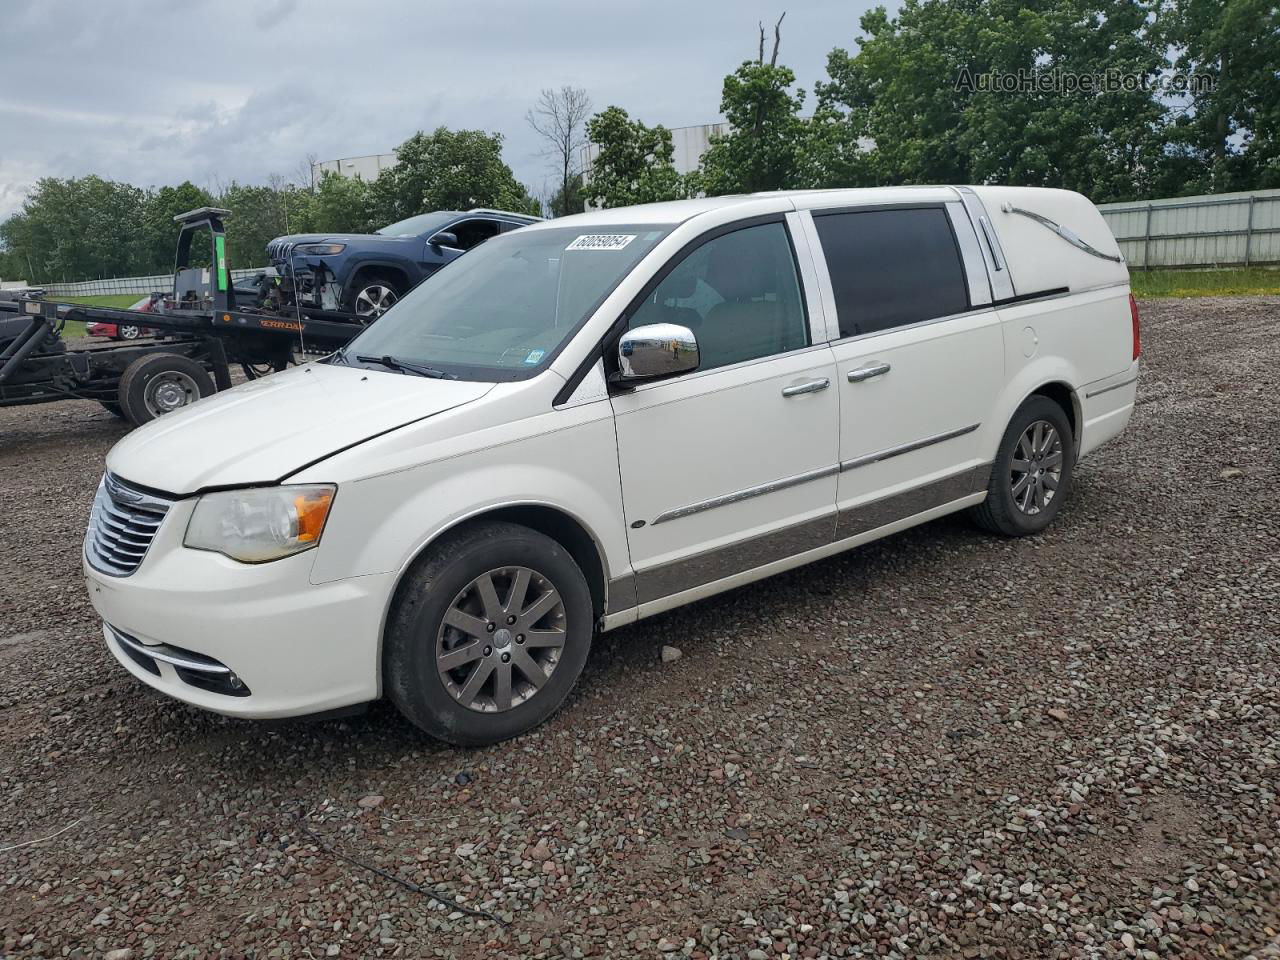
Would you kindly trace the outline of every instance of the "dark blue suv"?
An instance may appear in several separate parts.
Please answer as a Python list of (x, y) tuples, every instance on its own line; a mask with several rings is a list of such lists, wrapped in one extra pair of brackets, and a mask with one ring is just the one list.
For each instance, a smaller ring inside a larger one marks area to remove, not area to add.
[(373, 234), (305, 234), (280, 237), (268, 244), (267, 253), (280, 278), (272, 294), (278, 308), (298, 306), (315, 310), (350, 311), (371, 319), (378, 316), (406, 292), (442, 266), (491, 237), (539, 220), (529, 215), (479, 208), (464, 212), (440, 211), (418, 215), (382, 228)]

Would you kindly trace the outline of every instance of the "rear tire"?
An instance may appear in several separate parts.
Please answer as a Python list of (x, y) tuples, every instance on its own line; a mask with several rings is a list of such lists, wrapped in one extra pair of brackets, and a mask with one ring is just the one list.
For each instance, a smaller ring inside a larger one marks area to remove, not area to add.
[(1045, 396), (1035, 395), (1026, 400), (1015, 413), (1000, 443), (989, 481), (986, 501), (970, 510), (970, 516), (981, 528), (1010, 537), (1034, 535), (1045, 529), (1057, 515), (1069, 493), (1075, 458), (1075, 442), (1067, 415), (1057, 403)]
[(448, 535), (410, 570), (398, 591), (385, 633), (383, 669), (386, 694), (406, 718), (430, 735), (461, 747), (493, 744), (533, 729), (559, 709), (577, 680), (589, 654), (593, 631), (592, 601), (586, 579), (566, 549), (551, 538), (528, 528), (504, 522), (485, 522)]
[(118, 389), (119, 404), (126, 419), (134, 425), (141, 425), (216, 392), (213, 380), (202, 365), (186, 356), (162, 352), (146, 354), (130, 363), (121, 378)]

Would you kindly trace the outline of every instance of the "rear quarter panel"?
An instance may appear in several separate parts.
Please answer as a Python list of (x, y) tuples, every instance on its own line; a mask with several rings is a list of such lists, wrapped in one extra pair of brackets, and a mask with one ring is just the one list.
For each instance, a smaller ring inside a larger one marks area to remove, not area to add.
[(1027, 188), (977, 187), (975, 191), (983, 202), (999, 237), (1017, 296), (1026, 297), (1045, 292), (1045, 298), (1010, 304), (997, 309), (1004, 327), (1007, 382), (983, 445), (994, 452), (1012, 415), (1027, 396), (1048, 383), (1062, 383), (1071, 388), (1081, 456), (1119, 432), (1128, 420), (1136, 384), (1105, 389), (1136, 378), (1129, 300), (1129, 276), (1126, 264), (1094, 256), (1076, 247), (1038, 221), (1002, 208), (1007, 205), (1033, 211), (1068, 228), (1102, 253), (1119, 256), (1119, 248), (1100, 213), (1086, 197), (1070, 191)]

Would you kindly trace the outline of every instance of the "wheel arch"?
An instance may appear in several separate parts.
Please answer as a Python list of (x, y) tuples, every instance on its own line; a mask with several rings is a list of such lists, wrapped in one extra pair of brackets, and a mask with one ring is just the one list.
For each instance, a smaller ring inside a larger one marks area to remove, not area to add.
[(1033, 396), (1043, 396), (1053, 401), (1063, 409), (1071, 428), (1073, 443), (1077, 454), (1080, 448), (1081, 438), (1081, 426), (1083, 422), (1083, 407), (1077, 391), (1064, 381), (1054, 380), (1041, 385), (1031, 392), (1022, 402)]
[(1081, 395), (1075, 384), (1083, 382), (1074, 366), (1061, 357), (1042, 357), (1035, 360), (1014, 374), (1001, 390), (990, 422), (983, 425), (982, 447), (993, 457), (1008, 425), (1019, 408), (1032, 396), (1044, 396), (1053, 401), (1062, 408), (1072, 429), (1075, 452), (1079, 454), (1084, 424), (1084, 409)]
[(503, 521), (527, 527), (553, 539), (568, 552), (582, 571), (591, 593), (594, 624), (604, 615), (608, 599), (608, 573), (604, 551), (599, 539), (580, 519), (561, 507), (542, 502), (531, 501), (492, 505), (456, 519), (436, 532), (416, 550), (399, 571), (383, 620), (384, 635), (387, 618), (414, 567), (445, 537), (480, 523)]
[(362, 260), (352, 265), (348, 278), (343, 288), (348, 295), (355, 293), (357, 286), (364, 278), (382, 276), (399, 280), (401, 284), (399, 293), (402, 297), (412, 286), (409, 270), (402, 264), (385, 260)]

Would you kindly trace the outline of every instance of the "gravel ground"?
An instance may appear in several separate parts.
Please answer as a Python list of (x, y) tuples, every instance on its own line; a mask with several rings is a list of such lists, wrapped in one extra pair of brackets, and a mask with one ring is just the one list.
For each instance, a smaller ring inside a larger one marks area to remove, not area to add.
[[(1141, 401), (1129, 433), (1079, 468), (1073, 497), (1055, 527), (1036, 540), (998, 541), (953, 518), (603, 637), (567, 708), (535, 734), (483, 751), (459, 751), (426, 741), (384, 706), (357, 720), (266, 724), (221, 720), (152, 694), (119, 669), (105, 649), (78, 575), (78, 547), (103, 454), (125, 429), (93, 405), (75, 402), (0, 412), (0, 953), (25, 957), (741, 957), (1280, 957), (1280, 672), (1280, 543), (1274, 485), (1280, 446), (1279, 297), (1146, 303)], [(501, 918), (475, 918), (326, 852), (326, 846)], [(664, 644), (684, 654), (664, 663)]]

